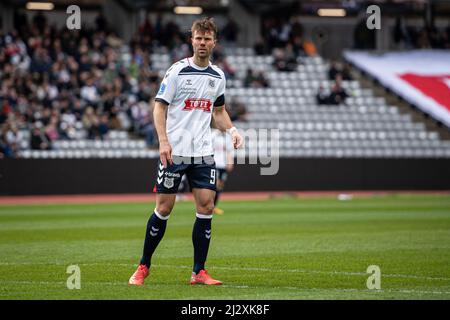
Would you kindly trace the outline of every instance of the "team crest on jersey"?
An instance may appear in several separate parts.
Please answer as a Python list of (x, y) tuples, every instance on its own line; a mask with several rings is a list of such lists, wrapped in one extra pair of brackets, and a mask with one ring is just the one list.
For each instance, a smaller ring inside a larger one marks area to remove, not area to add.
[(163, 186), (169, 189), (173, 187), (174, 185), (174, 178), (171, 178), (165, 177), (163, 185), (165, 185)]
[(210, 79), (209, 82), (209, 86), (213, 88), (215, 87), (215, 80)]

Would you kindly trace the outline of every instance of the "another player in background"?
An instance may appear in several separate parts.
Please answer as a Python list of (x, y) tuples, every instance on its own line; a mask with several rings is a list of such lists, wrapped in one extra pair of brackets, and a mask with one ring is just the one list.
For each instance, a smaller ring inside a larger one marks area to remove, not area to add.
[(216, 44), (217, 28), (211, 18), (194, 21), (191, 30), (194, 56), (176, 62), (168, 69), (155, 99), (154, 116), (155, 127), (158, 133), (160, 157), (156, 180), (156, 207), (147, 224), (143, 252), (139, 266), (129, 280), (130, 285), (143, 285), (145, 279), (149, 274), (152, 255), (164, 235), (168, 219), (175, 203), (176, 194), (183, 174), (187, 174), (196, 204), (196, 219), (193, 227), (192, 240), (194, 251), (194, 263), (190, 284), (218, 285), (223, 283), (212, 278), (205, 269), (205, 265), (212, 232), (211, 225), (216, 187), (216, 170), (214, 162), (210, 125), (213, 119), (216, 128), (223, 130), (228, 130), (231, 135), (234, 149), (240, 148), (244, 140), (233, 125), (225, 108), (225, 94), (226, 80), (223, 71), (210, 63), (209, 59)]
[(217, 204), (221, 193), (224, 189), (227, 178), (229, 173), (231, 173), (234, 168), (234, 165), (232, 151), (232, 142), (230, 136), (225, 132), (221, 131), (217, 129), (212, 129), (212, 135), (214, 150), (214, 159), (216, 164), (217, 176), (217, 188), (215, 197), (214, 202), (214, 208), (213, 213), (221, 215), (225, 212), (222, 209), (218, 208)]

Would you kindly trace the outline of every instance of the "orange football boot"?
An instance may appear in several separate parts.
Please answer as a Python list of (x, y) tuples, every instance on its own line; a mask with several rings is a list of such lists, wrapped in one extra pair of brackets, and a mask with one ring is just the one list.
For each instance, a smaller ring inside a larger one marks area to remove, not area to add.
[(222, 283), (221, 281), (213, 279), (210, 275), (209, 275), (207, 270), (199, 270), (201, 271), (197, 274), (193, 273), (192, 274), (190, 282), (191, 285), (199, 284), (212, 285), (221, 285)]
[(145, 278), (148, 277), (149, 273), (149, 270), (146, 265), (140, 264), (137, 269), (134, 273), (130, 278), (128, 284), (133, 285), (143, 285), (144, 283)]

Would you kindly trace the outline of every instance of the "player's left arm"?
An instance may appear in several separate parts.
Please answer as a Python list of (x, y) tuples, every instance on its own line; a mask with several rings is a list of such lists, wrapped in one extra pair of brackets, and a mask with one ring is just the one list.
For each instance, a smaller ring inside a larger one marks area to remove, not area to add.
[(221, 106), (215, 106), (213, 110), (213, 118), (214, 126), (218, 129), (222, 131), (226, 131), (230, 133), (232, 138), (233, 146), (236, 149), (243, 147), (243, 139), (236, 127), (234, 127), (230, 118), (225, 108), (225, 104)]

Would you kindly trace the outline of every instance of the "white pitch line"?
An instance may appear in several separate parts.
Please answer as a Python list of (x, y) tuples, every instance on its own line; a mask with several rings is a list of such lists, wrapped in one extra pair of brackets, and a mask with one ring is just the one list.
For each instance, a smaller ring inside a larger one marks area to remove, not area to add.
[[(244, 267), (236, 267), (214, 266), (210, 269), (226, 270), (247, 271), (272, 272), (304, 273), (336, 275), (357, 276), (366, 276), (369, 274), (362, 272), (355, 272), (333, 271), (310, 270), (306, 269), (287, 269), (283, 270), (266, 268)], [(394, 278), (407, 278), (425, 280), (435, 280), (450, 281), (450, 278), (446, 277), (435, 277), (415, 275), (397, 274), (383, 274), (382, 272), (381, 277)], [(29, 265), (49, 265), (68, 266), (74, 263), (30, 263), (28, 262), (18, 263), (0, 262), (0, 266)], [(80, 266), (87, 265), (85, 266), (104, 265), (127, 266), (137, 267), (137, 264), (113, 263), (79, 263), (75, 264)], [(193, 266), (177, 265), (173, 265), (155, 264), (154, 267), (161, 267), (176, 268), (189, 269)]]
[[(305, 292), (318, 291), (325, 291), (348, 292), (374, 293), (375, 294), (388, 292), (389, 293), (422, 294), (438, 294), (436, 295), (446, 294), (444, 295), (450, 294), (450, 291), (433, 291), (419, 290), (389, 289), (371, 290), (367, 289), (345, 288), (310, 288), (286, 286), (280, 286), (272, 287), (268, 288), (260, 286), (232, 285), (223, 285), (219, 287), (242, 289), (283, 289), (299, 291)], [(23, 284), (56, 285), (63, 285), (66, 283), (62, 281), (50, 281), (8, 280), (0, 281), (0, 283), (11, 284)], [(81, 283), (81, 290), (83, 290), (83, 285), (108, 285), (126, 287), (130, 287), (127, 282), (112, 282), (90, 281), (85, 281)], [(7, 294), (1, 294), (1, 296), (7, 296)], [(185, 285), (188, 285), (187, 281)]]
[[(311, 270), (303, 269), (292, 269), (282, 270), (266, 268), (242, 267), (227, 267), (215, 266), (210, 269), (237, 270), (253, 271), (270, 272), (274, 272), (305, 273), (331, 274), (347, 275), (352, 276), (367, 276), (367, 273), (352, 272), (330, 271)], [(381, 277), (390, 277), (394, 278), (398, 277), (403, 278), (410, 278), (430, 280), (439, 280), (450, 281), (450, 278), (442, 277), (430, 277), (414, 275), (394, 274), (383, 274), (382, 272)], [(154, 266), (164, 267), (187, 268), (191, 268), (191, 266), (162, 265), (156, 265)]]

